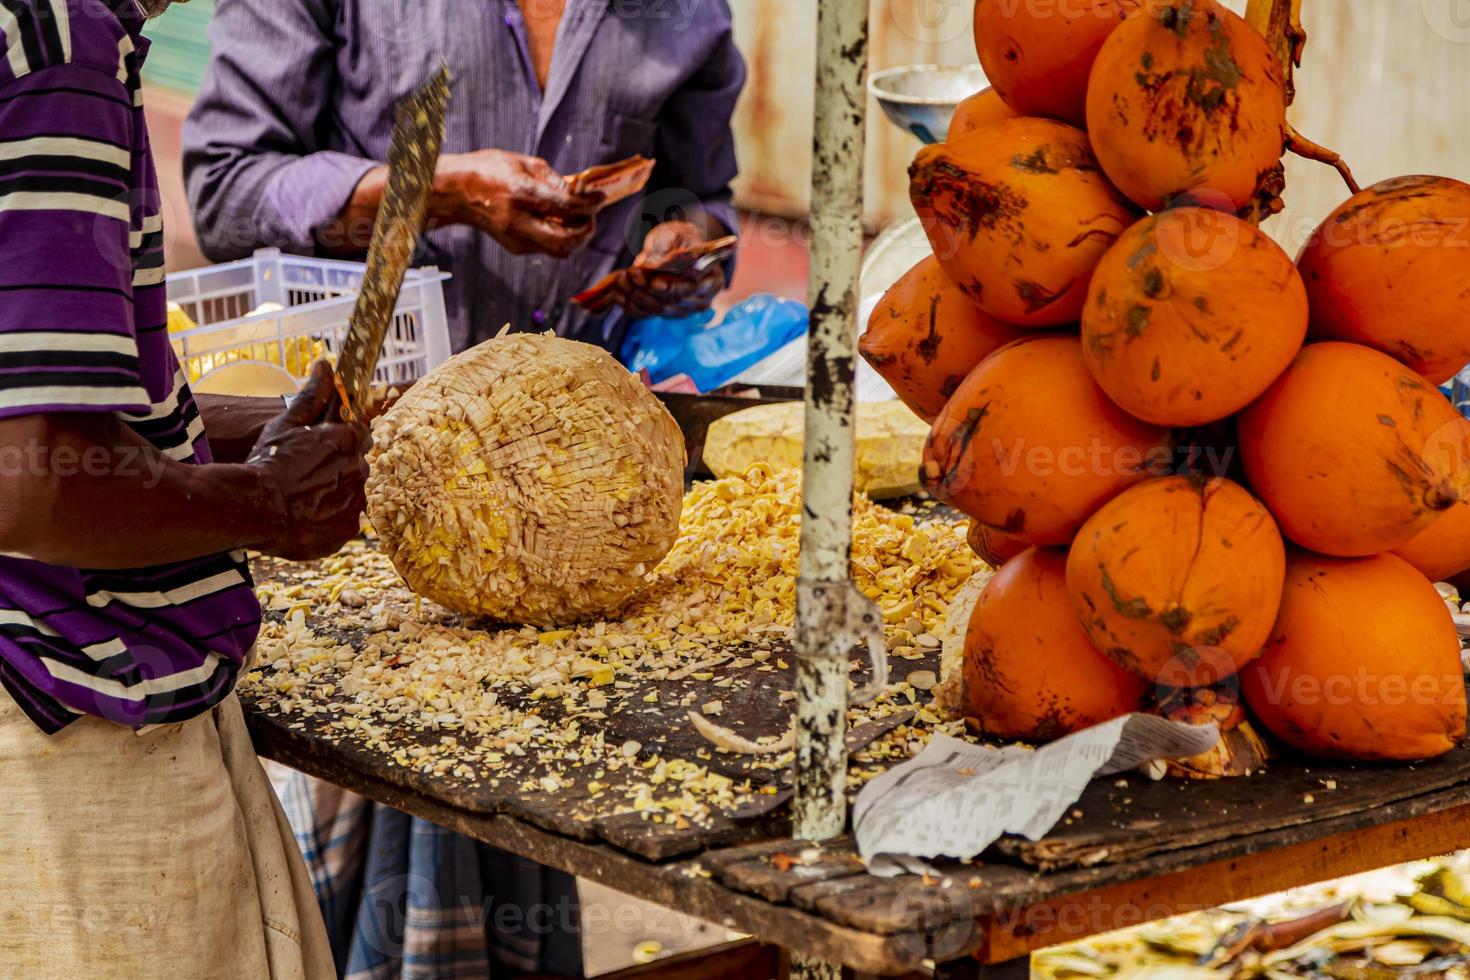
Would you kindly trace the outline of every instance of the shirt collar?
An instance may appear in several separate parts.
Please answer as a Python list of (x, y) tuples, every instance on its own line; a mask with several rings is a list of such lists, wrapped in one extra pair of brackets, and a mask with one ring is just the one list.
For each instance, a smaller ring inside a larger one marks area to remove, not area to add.
[(143, 9), (137, 0), (111, 0), (111, 6), (120, 23), (132, 38), (136, 41), (140, 39), (146, 19)]

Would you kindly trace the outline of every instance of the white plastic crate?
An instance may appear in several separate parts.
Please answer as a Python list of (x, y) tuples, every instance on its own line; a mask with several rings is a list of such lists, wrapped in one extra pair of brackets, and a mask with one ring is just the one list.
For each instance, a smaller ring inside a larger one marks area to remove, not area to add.
[[(170, 336), (191, 381), (221, 364), (244, 360), (266, 361), (284, 367), (299, 377), (314, 359), (324, 356), (337, 358), (365, 269), (364, 263), (289, 255), (273, 248), (258, 250), (251, 258), (167, 275), (167, 294), (199, 326)], [(442, 284), (450, 275), (430, 267), (408, 270), (374, 378), (385, 385), (418, 379), (448, 358), (451, 354)], [(281, 311), (249, 314), (264, 303), (279, 303)]]

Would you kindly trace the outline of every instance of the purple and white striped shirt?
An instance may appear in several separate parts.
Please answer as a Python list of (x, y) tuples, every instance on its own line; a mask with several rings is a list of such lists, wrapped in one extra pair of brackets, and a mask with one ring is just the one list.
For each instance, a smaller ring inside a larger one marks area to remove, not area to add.
[(455, 350), (489, 338), (508, 322), (514, 329), (545, 330), (618, 349), (623, 318), (606, 321), (585, 314), (567, 299), (634, 257), (649, 227), (677, 205), (701, 204), (734, 230), (730, 183), (737, 171), (730, 119), (745, 76), (726, 0), (567, 0), (544, 92), (534, 75), (520, 3), (510, 0), (218, 0), (210, 32), (212, 62), (183, 136), (189, 195), (201, 244), (215, 261), (241, 257), (264, 245), (310, 254), (318, 230), (339, 214), (363, 174), (387, 155), (393, 105), (443, 60), (453, 73), (444, 152), (496, 148), (541, 157), (564, 175), (640, 153), (656, 159), (658, 167), (642, 200), (632, 199), (602, 212), (594, 241), (570, 259), (511, 255), (489, 237), (469, 227), (444, 228), (427, 234), (417, 261), (453, 272), (445, 288)]
[[(140, 97), (139, 72), (148, 46), (135, 0), (0, 0), (0, 417), (67, 412), (113, 412), (155, 447), (176, 461), (203, 465), (212, 459), (200, 416), (167, 336), (161, 206)], [(260, 627), (260, 612), (243, 552), (126, 571), (97, 571), (0, 556), (0, 683), (43, 731), (55, 732), (84, 712), (133, 727), (183, 720), (211, 708), (228, 694)]]

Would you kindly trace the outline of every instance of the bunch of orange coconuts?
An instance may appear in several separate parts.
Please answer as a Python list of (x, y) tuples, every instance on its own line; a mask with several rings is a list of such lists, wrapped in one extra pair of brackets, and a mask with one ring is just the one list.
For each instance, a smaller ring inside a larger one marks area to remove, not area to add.
[(1447, 178), (1410, 175), (1358, 191), (1326, 220), (1294, 262), (1255, 222), (1278, 207), (1290, 80), (1266, 37), (1214, 0), (977, 0), (974, 19), (978, 56), (993, 86), (959, 106), (948, 140), (921, 150), (910, 169), (912, 199), (934, 249), (880, 301), (860, 342), (863, 355), (932, 427), (921, 474), (927, 491), (971, 517), (971, 546), (997, 570), (972, 610), (965, 646), (966, 711), (991, 736), (1047, 741), (1135, 709), (1235, 728), (1252, 717), (1284, 743), (1306, 753), (1359, 760), (1419, 760), (1449, 751), (1466, 733), (1465, 690), (1455, 621), (1434, 583), (1470, 569), (1470, 426), (1437, 388), (1470, 360), (1470, 186)]

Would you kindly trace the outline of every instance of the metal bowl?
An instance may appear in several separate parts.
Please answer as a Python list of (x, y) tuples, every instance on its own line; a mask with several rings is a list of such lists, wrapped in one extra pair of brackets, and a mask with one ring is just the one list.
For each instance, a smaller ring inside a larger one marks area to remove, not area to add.
[(870, 77), (868, 88), (891, 121), (927, 144), (943, 141), (947, 136), (951, 119), (958, 102), (986, 87), (988, 83), (980, 64), (963, 65), (925, 65), (896, 67), (879, 72)]
[(864, 302), (885, 292), (917, 263), (932, 254), (932, 248), (918, 216), (911, 216), (892, 223), (876, 237), (866, 251), (860, 270), (860, 296)]

